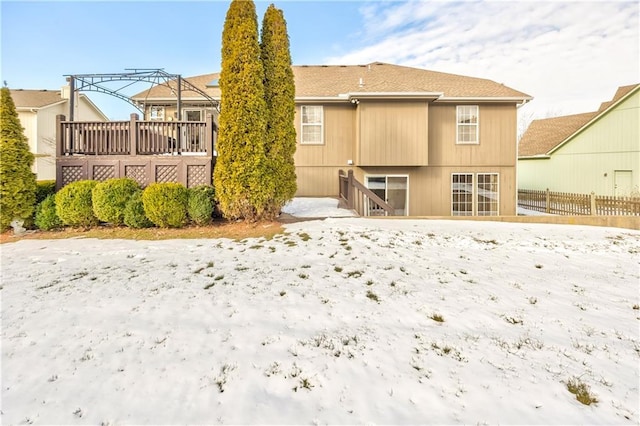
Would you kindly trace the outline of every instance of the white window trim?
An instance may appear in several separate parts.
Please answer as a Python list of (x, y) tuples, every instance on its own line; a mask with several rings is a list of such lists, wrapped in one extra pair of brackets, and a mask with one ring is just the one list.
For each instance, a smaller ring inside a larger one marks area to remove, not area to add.
[[(456, 126), (456, 144), (465, 145), (478, 145), (480, 141), (479, 142), (480, 136), (480, 127), (479, 129), (480, 119), (479, 114), (480, 110), (479, 105), (457, 105), (456, 108), (456, 120), (455, 118)], [(459, 112), (461, 107), (475, 107), (477, 110), (476, 118), (477, 116), (477, 123), (473, 124), (463, 123), (459, 123)], [(459, 125), (471, 126), (475, 125), (476, 129), (476, 141), (460, 141), (459, 138), (460, 137), (459, 132)]]
[[(449, 192), (451, 197), (450, 202), (450, 215), (458, 217), (466, 217), (475, 216), (476, 181), (476, 177), (474, 173), (470, 172), (452, 172), (450, 178), (450, 185)], [(456, 175), (471, 175), (472, 179), (471, 196), (471, 205), (472, 209), (471, 211), (471, 215), (454, 214), (453, 186), (453, 177)]]
[(187, 112), (192, 112), (196, 111), (200, 113), (200, 122), (204, 121), (204, 118), (206, 115), (203, 108), (183, 108), (182, 111), (182, 121), (186, 121)]
[[(476, 194), (475, 199), (476, 207), (476, 216), (500, 216), (500, 174), (497, 172), (483, 172), (481, 173), (476, 173)], [(497, 199), (496, 200), (496, 214), (486, 214), (480, 215), (478, 207), (477, 208), (478, 202), (478, 198), (479, 194), (478, 187), (479, 182), (478, 175), (495, 175), (497, 178), (497, 182), (496, 184), (497, 188), (496, 195)]]
[[(300, 145), (324, 145), (324, 109), (322, 105), (302, 105), (300, 111)], [(319, 107), (321, 110), (321, 119), (320, 123), (304, 123), (303, 120), (304, 114), (303, 110), (307, 107)], [(306, 126), (320, 126), (320, 142), (313, 141), (309, 142), (304, 140), (304, 132), (303, 128)]]
[[(163, 106), (151, 106), (149, 112), (149, 119), (155, 121), (163, 121), (165, 117), (165, 107)], [(154, 110), (156, 110), (156, 112), (160, 112), (161, 110), (161, 116), (156, 116), (155, 118), (153, 114)]]
[[(406, 190), (405, 211), (405, 215), (403, 217), (409, 216), (410, 196), (410, 178), (408, 174), (365, 174), (364, 181), (366, 186), (367, 182), (369, 178), (380, 178), (384, 177), (386, 183), (389, 177), (401, 177), (406, 178), (407, 187)], [(383, 201), (388, 202), (387, 199)]]
[[(453, 175), (471, 175), (473, 180), (472, 187), (472, 214), (469, 216), (480, 216), (478, 212), (478, 196), (479, 194), (478, 187), (479, 182), (478, 175), (493, 175), (497, 176), (497, 189), (496, 193), (497, 197), (496, 203), (497, 207), (495, 215), (491, 214), (489, 215), (483, 214), (482, 216), (500, 216), (500, 172), (451, 172), (450, 185), (453, 185)], [(451, 216), (454, 216), (453, 188), (450, 186), (450, 193), (451, 197), (450, 202), (450, 211)], [(465, 215), (454, 215), (457, 216), (465, 217)]]

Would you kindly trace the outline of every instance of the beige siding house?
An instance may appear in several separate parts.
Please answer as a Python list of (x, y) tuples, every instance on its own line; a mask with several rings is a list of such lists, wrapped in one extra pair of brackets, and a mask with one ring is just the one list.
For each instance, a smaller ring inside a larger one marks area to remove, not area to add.
[(519, 144), (518, 171), (519, 189), (525, 189), (588, 194), (593, 192), (597, 195), (612, 196), (623, 196), (638, 195), (640, 191), (640, 84), (619, 87), (612, 100), (603, 103), (597, 111), (533, 121), (523, 136)]
[[(295, 158), (298, 188), (297, 196), (337, 197), (339, 192), (338, 176), (340, 170), (352, 170), (357, 179), (391, 205), (399, 215), (425, 216), (476, 215), (516, 215), (517, 107), (532, 99), (529, 95), (489, 80), (376, 62), (366, 65), (344, 66), (293, 66), (296, 89), (296, 115), (297, 147)], [(146, 119), (177, 117), (175, 97), (168, 86), (157, 86), (133, 97), (134, 101), (144, 105)], [(210, 74), (186, 79), (219, 100), (218, 74)], [(188, 110), (201, 110), (200, 115), (207, 113), (206, 105), (197, 99), (190, 99), (187, 92), (182, 99), (183, 117)]]
[[(37, 175), (37, 180), (56, 180), (56, 115), (60, 114), (69, 115), (69, 91), (67, 85), (60, 90), (30, 90), (16, 89), (10, 91), (21, 123), (24, 128), (31, 152), (35, 154), (36, 158), (32, 169)], [(75, 115), (77, 121), (108, 121), (108, 119), (90, 99), (81, 93), (75, 105)]]

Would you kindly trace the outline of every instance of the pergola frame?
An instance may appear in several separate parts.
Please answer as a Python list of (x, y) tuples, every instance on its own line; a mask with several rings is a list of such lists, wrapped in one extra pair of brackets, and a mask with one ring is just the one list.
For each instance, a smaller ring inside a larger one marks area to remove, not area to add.
[[(128, 72), (120, 73), (92, 74), (77, 74), (65, 75), (69, 83), (70, 91), (69, 121), (74, 121), (75, 97), (75, 93), (82, 91), (93, 91), (101, 93), (105, 93), (123, 100), (129, 103), (144, 114), (144, 104), (140, 104), (134, 101), (129, 97), (121, 93), (122, 90), (138, 82), (151, 82), (152, 86), (159, 85), (163, 85), (171, 89), (177, 98), (177, 105), (178, 121), (182, 120), (181, 113), (182, 91), (192, 91), (197, 93), (210, 102), (214, 108), (218, 109), (218, 102), (206, 93), (186, 80), (182, 78), (180, 74), (171, 74), (164, 71), (164, 69), (124, 69)], [(127, 82), (129, 83), (115, 90), (104, 86), (103, 84), (115, 81)], [(173, 81), (177, 81), (175, 87), (169, 84)]]

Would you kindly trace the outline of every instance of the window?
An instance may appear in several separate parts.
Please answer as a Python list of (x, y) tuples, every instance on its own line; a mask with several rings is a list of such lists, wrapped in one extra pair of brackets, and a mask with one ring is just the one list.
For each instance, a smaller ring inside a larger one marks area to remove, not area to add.
[(458, 144), (479, 144), (479, 139), (478, 122), (479, 106), (469, 105), (464, 106), (457, 106), (457, 138), (456, 140)]
[(161, 106), (151, 106), (150, 111), (150, 120), (164, 120), (164, 118), (165, 108)]
[(451, 187), (452, 195), (452, 216), (473, 216), (473, 174), (463, 174), (453, 173)]
[(452, 216), (495, 216), (499, 215), (499, 175), (496, 173), (479, 173), (475, 175), (475, 184), (474, 181), (474, 174), (470, 173), (453, 173), (451, 184), (451, 212)]
[(323, 144), (323, 106), (302, 106), (301, 111), (301, 135), (300, 144)]
[(497, 173), (477, 174), (477, 216), (497, 216), (499, 211), (499, 191), (498, 184), (499, 178)]

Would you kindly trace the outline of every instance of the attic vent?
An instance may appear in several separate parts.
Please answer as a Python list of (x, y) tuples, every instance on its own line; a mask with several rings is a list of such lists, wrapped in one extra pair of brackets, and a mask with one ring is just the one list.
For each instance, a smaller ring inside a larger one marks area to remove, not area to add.
[(359, 80), (359, 87), (364, 87), (364, 81), (362, 77)]

